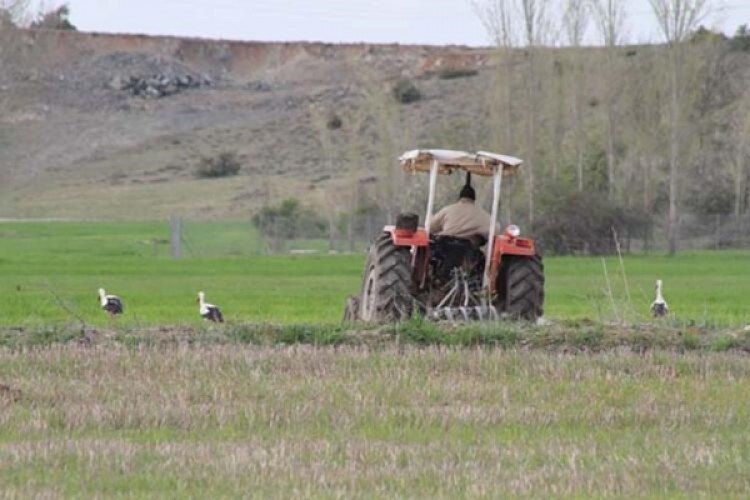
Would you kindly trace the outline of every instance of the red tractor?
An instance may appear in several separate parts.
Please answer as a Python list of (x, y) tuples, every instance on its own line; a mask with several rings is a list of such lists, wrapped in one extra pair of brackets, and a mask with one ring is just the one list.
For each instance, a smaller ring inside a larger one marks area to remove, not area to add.
[[(512, 225), (498, 235), (497, 226), (502, 177), (515, 174), (523, 163), (519, 158), (485, 152), (473, 154), (460, 151), (436, 150), (413, 150), (399, 158), (406, 172), (430, 172), (429, 196), (424, 227), (420, 227), (418, 214), (400, 214), (396, 226), (386, 226), (382, 234), (371, 243), (364, 269), (361, 293), (348, 299), (344, 317), (346, 321), (380, 322), (402, 320), (418, 313), (434, 320), (489, 320), (507, 318), (535, 321), (542, 317), (544, 298), (544, 275), (542, 259), (537, 253), (533, 240), (521, 237), (519, 227)], [(487, 240), (477, 244), (473, 241), (430, 234), (430, 229), (438, 174), (452, 174), (456, 170), (493, 179), (493, 196), (490, 231)]]

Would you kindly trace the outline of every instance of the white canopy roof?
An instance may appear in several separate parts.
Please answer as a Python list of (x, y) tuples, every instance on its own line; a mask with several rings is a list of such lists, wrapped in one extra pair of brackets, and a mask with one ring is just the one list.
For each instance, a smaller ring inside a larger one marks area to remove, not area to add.
[(505, 175), (510, 175), (516, 172), (523, 162), (520, 158), (482, 151), (475, 153), (470, 153), (463, 151), (434, 149), (430, 150), (414, 150), (406, 152), (399, 158), (405, 170), (411, 172), (429, 172), (434, 161), (438, 162), (440, 174), (449, 174), (456, 170), (462, 170), (483, 176), (492, 176), (497, 166), (502, 166)]

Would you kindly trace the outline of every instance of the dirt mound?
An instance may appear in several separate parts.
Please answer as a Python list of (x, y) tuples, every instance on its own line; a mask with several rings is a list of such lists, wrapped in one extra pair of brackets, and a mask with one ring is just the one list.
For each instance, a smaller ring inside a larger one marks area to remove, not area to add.
[(145, 77), (158, 74), (171, 78), (175, 78), (187, 75), (191, 75), (197, 77), (206, 75), (201, 75), (191, 67), (173, 58), (145, 53), (114, 52), (100, 56), (94, 59), (81, 61), (72, 68), (73, 73), (84, 76), (88, 79), (94, 79), (107, 82), (113, 75)]

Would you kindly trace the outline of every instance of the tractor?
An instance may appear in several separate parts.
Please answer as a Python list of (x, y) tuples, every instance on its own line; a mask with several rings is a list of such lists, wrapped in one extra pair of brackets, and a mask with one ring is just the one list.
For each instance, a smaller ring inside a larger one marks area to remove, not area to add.
[[(399, 160), (407, 173), (429, 172), (429, 194), (424, 226), (420, 227), (418, 214), (399, 214), (395, 226), (386, 226), (370, 245), (364, 268), (360, 293), (347, 299), (344, 321), (383, 322), (401, 321), (417, 314), (436, 321), (493, 320), (504, 318), (536, 322), (543, 316), (544, 290), (544, 271), (542, 259), (537, 253), (534, 241), (522, 236), (518, 226), (510, 225), (503, 231), (497, 231), (500, 196), (503, 178), (517, 173), (523, 162), (519, 158), (486, 152), (471, 153), (447, 150), (413, 150), (402, 155)], [(461, 172), (482, 177), (491, 177), (493, 181), (493, 196), (489, 234), (479, 242), (432, 234), (431, 229), (437, 179), (440, 174), (450, 174)]]

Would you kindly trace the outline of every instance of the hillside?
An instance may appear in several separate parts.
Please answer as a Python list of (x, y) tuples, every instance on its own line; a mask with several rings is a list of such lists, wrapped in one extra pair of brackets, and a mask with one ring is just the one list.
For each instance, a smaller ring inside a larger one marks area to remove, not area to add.
[[(678, 80), (670, 79), (670, 49), (656, 44), (647, 46), (518, 49), (507, 51), (458, 47), (346, 44), (236, 42), (5, 28), (0, 37), (0, 217), (153, 219), (175, 214), (193, 218), (246, 217), (273, 200), (291, 196), (317, 208), (332, 229), (349, 212), (375, 208), (378, 217), (392, 216), (396, 210), (422, 208), (425, 194), (423, 176), (405, 177), (395, 160), (406, 148), (421, 147), (499, 150), (527, 160), (520, 179), (505, 184), (504, 212), (511, 220), (544, 228), (562, 227), (553, 215), (571, 206), (563, 196), (582, 195), (581, 212), (565, 215), (575, 225), (583, 214), (599, 213), (602, 203), (652, 227), (663, 223), (673, 202), (685, 235), (704, 234), (704, 217), (733, 216), (725, 231), (741, 235), (750, 195), (750, 37), (730, 39), (701, 31), (682, 45)], [(238, 154), (242, 166), (238, 176), (203, 180), (195, 174), (201, 160), (226, 152)], [(418, 88), (423, 98), (408, 105), (394, 98), (394, 87), (404, 79)], [(453, 193), (460, 179), (441, 183), (440, 202)], [(678, 81), (677, 100), (671, 100), (671, 82)], [(584, 236), (600, 231), (595, 220)], [(610, 221), (601, 221), (608, 235)], [(665, 231), (651, 230), (658, 239)]]
[[(478, 67), (488, 65), (488, 51), (453, 47), (334, 45), (314, 43), (257, 43), (50, 31), (16, 31), (14, 58), (6, 50), (4, 70), (0, 76), (1, 117), (0, 122), (0, 217), (151, 218), (176, 213), (191, 216), (245, 216), (270, 196), (308, 196), (336, 188), (351, 161), (335, 153), (327, 162), (320, 146), (326, 135), (336, 149), (346, 144), (365, 128), (354, 130), (351, 123), (362, 100), (360, 80), (380, 92), (401, 76), (419, 77), (444, 64)], [(470, 114), (480, 105), (462, 98), (452, 81), (424, 80), (426, 99), (409, 107), (403, 119), (416, 143), (434, 133), (420, 123), (441, 119), (446, 101)], [(191, 75), (207, 84), (163, 98), (142, 98), (119, 88), (131, 77), (147, 78), (156, 74), (171, 76)], [(225, 151), (237, 151), (244, 162), (239, 176), (215, 180), (197, 179), (193, 172), (201, 158)], [(316, 119), (335, 112), (345, 120), (341, 129), (330, 131)], [(369, 151), (357, 150), (356, 161), (367, 164), (382, 148), (371, 140)], [(488, 84), (485, 78), (464, 83), (475, 87)]]

